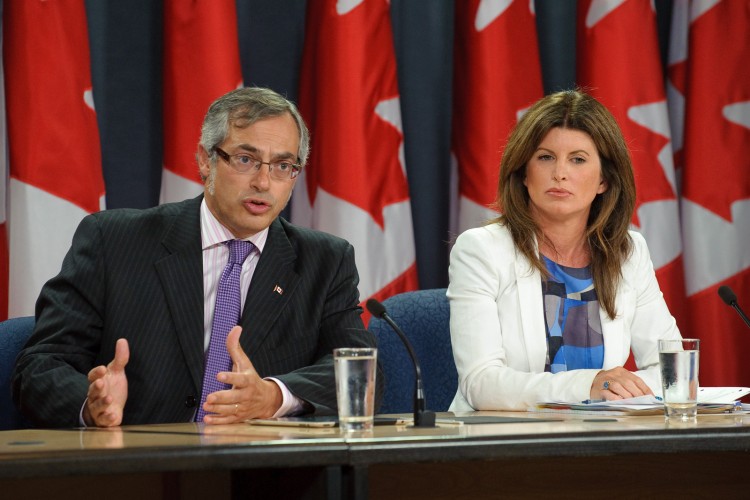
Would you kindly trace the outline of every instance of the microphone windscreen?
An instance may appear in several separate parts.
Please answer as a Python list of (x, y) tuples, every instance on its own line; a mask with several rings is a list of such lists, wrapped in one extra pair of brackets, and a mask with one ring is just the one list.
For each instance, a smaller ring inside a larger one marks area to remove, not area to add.
[(382, 318), (386, 311), (385, 306), (375, 299), (371, 298), (366, 301), (366, 307), (371, 314), (376, 317)]
[(718, 290), (719, 295), (726, 304), (731, 306), (737, 302), (737, 298), (735, 294), (730, 287), (726, 286), (721, 286)]

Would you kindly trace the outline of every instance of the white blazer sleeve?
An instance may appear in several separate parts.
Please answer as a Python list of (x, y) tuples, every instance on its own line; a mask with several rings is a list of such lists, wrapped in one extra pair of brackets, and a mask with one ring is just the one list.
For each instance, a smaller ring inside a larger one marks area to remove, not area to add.
[[(659, 368), (658, 339), (681, 338), (674, 318), (670, 313), (658, 284), (646, 242), (641, 233), (630, 231), (634, 246), (632, 254), (623, 267), (623, 282), (620, 289), (634, 289), (634, 302), (619, 301), (615, 304), (619, 313), (626, 317), (626, 329), (630, 336), (630, 346), (638, 369), (635, 373), (645, 381), (656, 395), (662, 395), (661, 382)], [(627, 294), (618, 289), (618, 298)]]

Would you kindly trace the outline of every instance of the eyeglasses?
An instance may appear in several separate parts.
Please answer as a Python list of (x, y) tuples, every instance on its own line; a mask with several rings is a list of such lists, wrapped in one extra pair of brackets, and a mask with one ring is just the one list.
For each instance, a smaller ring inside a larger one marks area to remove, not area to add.
[(265, 164), (269, 166), (269, 174), (272, 179), (280, 181), (295, 179), (300, 172), (302, 167), (297, 163), (292, 163), (288, 161), (283, 161), (263, 162), (246, 153), (240, 153), (231, 155), (217, 146), (212, 149), (232, 168), (236, 171), (243, 174), (248, 173), (255, 174), (260, 171), (261, 166)]

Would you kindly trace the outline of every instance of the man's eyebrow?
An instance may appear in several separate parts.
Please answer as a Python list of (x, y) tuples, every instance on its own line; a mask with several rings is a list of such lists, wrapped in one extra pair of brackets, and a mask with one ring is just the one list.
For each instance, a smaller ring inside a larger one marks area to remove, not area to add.
[[(297, 156), (290, 152), (280, 152), (272, 155), (272, 160), (284, 160), (289, 159), (296, 160)], [(254, 146), (244, 143), (237, 146), (241, 150), (260, 156), (261, 154), (260, 150)]]
[(247, 152), (259, 154), (259, 150), (255, 147), (251, 145), (243, 143), (244, 144), (239, 144), (237, 147), (242, 150)]

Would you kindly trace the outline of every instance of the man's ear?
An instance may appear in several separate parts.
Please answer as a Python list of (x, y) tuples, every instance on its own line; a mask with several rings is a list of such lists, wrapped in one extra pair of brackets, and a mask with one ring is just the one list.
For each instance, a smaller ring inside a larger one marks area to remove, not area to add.
[(208, 178), (210, 171), (210, 162), (208, 153), (202, 145), (198, 145), (198, 148), (196, 153), (196, 157), (198, 164), (200, 176), (203, 181)]

